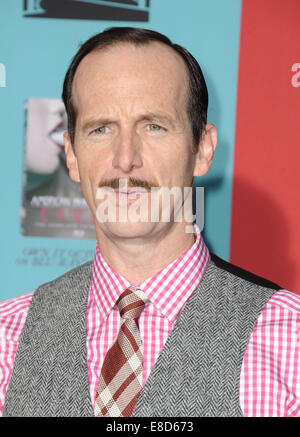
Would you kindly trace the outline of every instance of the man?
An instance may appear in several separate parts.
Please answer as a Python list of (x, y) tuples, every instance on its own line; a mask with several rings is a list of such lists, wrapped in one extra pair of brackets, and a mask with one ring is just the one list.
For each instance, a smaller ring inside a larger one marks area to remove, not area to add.
[[(217, 143), (216, 126), (206, 123), (207, 90), (199, 65), (185, 49), (170, 42), (165, 36), (149, 30), (126, 28), (114, 28), (93, 37), (82, 46), (74, 58), (65, 78), (63, 96), (68, 115), (68, 131), (65, 135), (65, 150), (71, 179), (80, 183), (86, 200), (96, 219), (97, 246), (94, 260), (39, 288), (32, 294), (2, 304), (2, 324), (5, 337), (1, 365), (3, 376), (1, 400), (5, 416), (243, 416), (295, 416), (300, 414), (299, 371), (299, 297), (263, 279), (237, 268), (209, 253), (196, 225), (191, 234), (192, 217), (188, 214), (178, 220), (178, 207), (187, 203), (183, 188), (192, 186), (193, 176), (203, 176), (210, 168)], [(166, 209), (162, 190), (180, 188), (170, 201), (169, 220), (161, 219)], [(140, 209), (139, 221), (128, 212), (137, 199)]]

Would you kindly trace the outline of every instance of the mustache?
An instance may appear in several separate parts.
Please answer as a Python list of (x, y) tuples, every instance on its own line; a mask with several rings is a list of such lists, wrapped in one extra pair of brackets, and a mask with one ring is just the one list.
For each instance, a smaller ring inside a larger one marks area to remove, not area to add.
[[(110, 187), (114, 189), (118, 189), (122, 184), (127, 183), (127, 187), (130, 188), (138, 187), (143, 188), (149, 191), (153, 188), (159, 188), (159, 185), (156, 184), (151, 181), (148, 181), (141, 179), (131, 177), (129, 178), (121, 178), (105, 179), (101, 180), (99, 184), (98, 185), (99, 188), (104, 187)], [(121, 180), (121, 185), (120, 183)]]

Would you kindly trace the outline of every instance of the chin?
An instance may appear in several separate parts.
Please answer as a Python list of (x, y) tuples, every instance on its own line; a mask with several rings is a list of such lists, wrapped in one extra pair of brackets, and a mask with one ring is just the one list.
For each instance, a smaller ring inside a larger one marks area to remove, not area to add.
[(99, 224), (98, 225), (106, 235), (109, 234), (113, 237), (118, 238), (142, 238), (147, 236), (154, 231), (158, 224), (154, 222), (132, 222), (129, 221), (125, 222), (116, 222), (112, 223), (108, 222)]

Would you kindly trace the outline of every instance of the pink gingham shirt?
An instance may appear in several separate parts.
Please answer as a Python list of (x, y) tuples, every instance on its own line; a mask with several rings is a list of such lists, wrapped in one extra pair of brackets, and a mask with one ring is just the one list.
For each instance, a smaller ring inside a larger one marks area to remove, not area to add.
[[(240, 379), (240, 405), (245, 416), (300, 416), (300, 296), (285, 290), (276, 291), (268, 302), (257, 321), (245, 353)], [(137, 286), (150, 298), (150, 302), (140, 317), (139, 324), (144, 350), (144, 366), (143, 383), (144, 385), (184, 305), (203, 277), (210, 259), (209, 252), (196, 225), (196, 242), (184, 253), (165, 268)], [(97, 245), (94, 260), (87, 313), (87, 358), (91, 399), (95, 402), (97, 383), (104, 357), (110, 345), (118, 332), (120, 317), (115, 303), (122, 292), (132, 284), (112, 269), (104, 260)], [(29, 293), (0, 303), (0, 416), (2, 415), (5, 398), (21, 333), (24, 325), (33, 293)]]

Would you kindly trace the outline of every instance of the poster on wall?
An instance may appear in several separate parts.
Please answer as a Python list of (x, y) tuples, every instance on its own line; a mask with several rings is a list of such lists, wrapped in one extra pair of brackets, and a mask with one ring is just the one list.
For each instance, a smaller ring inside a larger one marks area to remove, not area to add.
[(63, 134), (66, 130), (67, 120), (65, 109), (62, 101), (58, 99), (28, 99), (25, 104), (24, 155), (23, 188), (21, 215), (21, 229), (24, 236), (95, 239), (94, 219), (83, 196), (80, 185), (72, 181), (69, 177), (64, 151)]
[(35, 18), (56, 18), (73, 19), (96, 20), (104, 20), (133, 21), (138, 21), (142, 22), (149, 21), (150, 0), (23, 0), (24, 17)]

